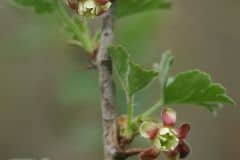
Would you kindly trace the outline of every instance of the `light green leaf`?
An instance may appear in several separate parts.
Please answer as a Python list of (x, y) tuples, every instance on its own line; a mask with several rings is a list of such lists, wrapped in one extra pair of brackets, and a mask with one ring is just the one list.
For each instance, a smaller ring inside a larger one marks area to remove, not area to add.
[(131, 15), (138, 13), (154, 10), (165, 9), (170, 7), (170, 2), (167, 0), (126, 0), (118, 0), (116, 3), (116, 16), (119, 18)]
[(192, 71), (183, 72), (178, 74), (174, 77), (169, 79), (166, 86), (164, 90), (164, 103), (165, 105), (174, 104), (194, 104), (206, 107), (208, 109), (211, 111), (215, 110), (224, 104), (234, 104), (234, 101), (226, 94), (226, 90), (222, 85), (218, 83), (214, 83), (211, 78), (207, 73), (199, 71), (200, 70), (190, 70)]
[(148, 70), (143, 68), (139, 65), (132, 62), (129, 62), (129, 67), (128, 82), (128, 91), (130, 96), (146, 87), (158, 74), (158, 73), (152, 70)]
[(64, 5), (63, 1), (58, 1), (56, 4), (56, 10), (58, 14), (63, 21), (64, 25), (65, 23), (65, 28), (70, 37), (70, 42), (74, 42), (74, 44), (75, 44), (82, 47), (84, 49), (89, 53), (92, 54), (95, 48), (95, 42), (96, 44), (94, 37), (92, 40), (91, 35), (89, 29), (89, 28), (86, 21), (77, 17), (73, 17), (70, 15), (69, 14), (64, 6)]
[(119, 77), (124, 89), (126, 90), (127, 84), (129, 65), (129, 56), (127, 52), (123, 47), (119, 46), (113, 46), (109, 48), (109, 53), (110, 53), (113, 60), (114, 65), (119, 76)]
[(84, 49), (89, 53), (92, 54), (93, 50), (94, 50), (96, 45), (94, 44), (98, 43), (95, 41), (98, 40), (97, 37), (93, 37), (92, 39), (87, 23), (84, 21), (79, 19), (79, 17), (75, 17), (71, 18), (66, 14), (65, 13), (66, 17), (65, 19), (62, 15), (65, 24), (65, 28), (66, 32), (68, 35), (70, 39), (70, 42), (75, 42), (71, 44), (75, 44), (82, 47)]
[(155, 64), (154, 67), (155, 65), (155, 69), (158, 73), (159, 71), (159, 79), (161, 87), (161, 98), (165, 97), (164, 96), (164, 90), (168, 77), (169, 72), (171, 67), (172, 66), (174, 57), (173, 56), (171, 53), (171, 51), (166, 51), (166, 52), (162, 54), (161, 60), (160, 64)]
[(38, 14), (45, 13), (49, 13), (53, 11), (55, 7), (56, 1), (57, 0), (13, 0), (15, 3), (26, 7), (33, 7), (36, 13), (40, 13)]
[(113, 46), (109, 48), (109, 53), (111, 54), (113, 61), (115, 67), (119, 76), (120, 80), (127, 95), (131, 97), (132, 96), (137, 92), (141, 90), (147, 86), (158, 74), (158, 73), (152, 70), (147, 70), (140, 66), (141, 65), (136, 64), (129, 59), (129, 55), (128, 53), (123, 47), (119, 46)]

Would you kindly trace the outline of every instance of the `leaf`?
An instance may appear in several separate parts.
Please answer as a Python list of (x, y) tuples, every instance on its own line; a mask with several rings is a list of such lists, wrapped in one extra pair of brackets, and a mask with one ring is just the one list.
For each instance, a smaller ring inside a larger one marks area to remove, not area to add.
[(80, 46), (84, 49), (89, 53), (92, 54), (93, 52), (96, 48), (97, 41), (98, 36), (91, 38), (89, 28), (85, 20), (81, 19), (78, 17), (74, 17), (70, 14), (68, 12), (63, 0), (12, 0), (16, 3), (23, 6), (29, 7), (33, 7), (37, 13), (47, 13), (51, 12), (55, 9), (57, 13), (57, 14), (62, 20), (65, 25), (65, 29), (68, 34), (70, 38), (69, 42), (75, 45)]
[[(94, 49), (90, 46), (92, 45), (91, 38), (89, 34), (88, 26), (85, 24), (87, 23), (82, 20), (81, 20), (77, 17), (69, 18), (71, 17), (66, 17), (64, 20), (65, 26), (65, 30), (68, 36), (69, 36), (70, 42), (74, 42), (71, 44), (75, 44), (79, 46), (80, 46), (85, 49), (89, 52), (90, 52)], [(66, 16), (68, 16), (67, 14)]]
[(172, 66), (174, 57), (173, 56), (171, 53), (171, 51), (166, 51), (166, 52), (162, 54), (161, 60), (160, 64), (155, 64), (154, 67), (155, 65), (155, 69), (158, 73), (159, 71), (159, 79), (161, 87), (161, 95), (163, 98), (164, 94), (164, 90), (168, 77), (169, 72), (171, 67)]
[(139, 65), (132, 62), (129, 62), (129, 68), (128, 83), (128, 91), (130, 96), (146, 87), (158, 74), (158, 73), (152, 70), (148, 70), (143, 68)]
[(190, 70), (192, 71), (183, 72), (178, 74), (173, 78), (168, 79), (167, 85), (166, 86), (164, 90), (164, 103), (165, 105), (174, 104), (196, 104), (205, 107), (211, 111), (214, 111), (224, 104), (234, 104), (235, 102), (226, 94), (226, 90), (222, 85), (218, 83), (214, 83), (211, 78), (207, 73), (199, 71), (200, 70)]
[(119, 76), (121, 82), (125, 90), (128, 88), (126, 88), (127, 86), (128, 73), (129, 67), (129, 56), (127, 52), (123, 47), (119, 46), (113, 46), (109, 48), (109, 53), (110, 53), (113, 60), (113, 62)]
[(167, 0), (126, 0), (120, 0), (116, 2), (116, 16), (119, 18), (131, 15), (138, 13), (139, 13), (147, 11), (163, 9), (170, 8), (170, 2)]
[(73, 17), (69, 15), (66, 9), (63, 5), (64, 4), (60, 2), (58, 3), (57, 4), (57, 11), (61, 17), (65, 25), (65, 29), (68, 34), (70, 37), (70, 42), (73, 44), (80, 46), (84, 49), (89, 53), (92, 54), (95, 48), (94, 48), (96, 43), (94, 38), (98, 38), (97, 37), (91, 38), (91, 35), (86, 21), (77, 17)]
[(36, 13), (40, 13), (38, 14), (45, 13), (49, 13), (53, 11), (55, 6), (56, 0), (12, 0), (16, 3), (23, 6), (28, 7), (33, 7)]
[(147, 70), (143, 68), (139, 65), (130, 60), (128, 52), (122, 47), (120, 46), (113, 46), (109, 48), (109, 53), (111, 54), (113, 61), (113, 63), (116, 69), (123, 87), (125, 91), (128, 96), (132, 96), (137, 92), (141, 90), (147, 86), (158, 74), (158, 73), (153, 70)]

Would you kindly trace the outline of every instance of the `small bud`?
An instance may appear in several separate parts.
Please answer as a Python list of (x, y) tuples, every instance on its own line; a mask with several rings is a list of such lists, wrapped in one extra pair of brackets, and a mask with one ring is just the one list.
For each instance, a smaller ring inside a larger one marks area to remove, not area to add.
[(133, 139), (134, 134), (133, 136), (133, 134), (129, 134), (127, 131), (127, 117), (126, 115), (122, 115), (118, 117), (117, 120), (118, 136), (119, 145), (120, 147), (124, 147), (125, 145), (130, 143)]
[(170, 108), (167, 108), (163, 109), (161, 116), (162, 116), (162, 120), (165, 127), (166, 126), (173, 127), (175, 125), (176, 121), (176, 114), (175, 110), (174, 110)]
[(176, 130), (177, 134), (179, 139), (185, 139), (188, 135), (190, 131), (190, 125), (188, 124), (184, 124), (182, 125), (178, 128)]

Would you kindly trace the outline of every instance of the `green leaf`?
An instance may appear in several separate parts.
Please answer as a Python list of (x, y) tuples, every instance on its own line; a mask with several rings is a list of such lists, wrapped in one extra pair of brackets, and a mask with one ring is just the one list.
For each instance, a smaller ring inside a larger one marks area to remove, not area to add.
[(166, 51), (166, 52), (162, 54), (161, 60), (160, 64), (155, 64), (155, 69), (158, 73), (159, 71), (159, 79), (161, 87), (161, 98), (165, 97), (164, 96), (164, 90), (168, 77), (169, 72), (171, 67), (172, 66), (174, 57), (173, 56), (171, 53), (171, 51)]
[(148, 70), (143, 68), (139, 65), (132, 62), (129, 62), (129, 67), (128, 82), (128, 92), (130, 96), (146, 87), (158, 74), (158, 73), (152, 70)]
[(123, 47), (119, 46), (113, 46), (109, 48), (109, 53), (110, 53), (113, 60), (114, 65), (119, 76), (119, 77), (124, 89), (127, 90), (127, 84), (129, 65), (129, 56), (127, 52)]
[(164, 105), (175, 104), (194, 104), (206, 107), (208, 109), (211, 111), (214, 111), (220, 107), (224, 104), (234, 104), (235, 102), (226, 94), (226, 90), (221, 84), (213, 82), (211, 78), (207, 73), (199, 71), (200, 70), (190, 70), (192, 71), (183, 72), (178, 74), (174, 77), (169, 79), (168, 80), (167, 84), (164, 90)]
[(170, 8), (170, 2), (167, 0), (126, 0), (118, 0), (116, 3), (116, 16), (119, 18), (143, 12), (148, 11), (163, 9)]
[(119, 46), (113, 46), (109, 48), (109, 52), (112, 56), (113, 62), (118, 74), (123, 87), (127, 95), (131, 97), (132, 96), (137, 92), (141, 90), (147, 86), (158, 74), (158, 73), (153, 70), (148, 70), (135, 63), (129, 59), (129, 55), (128, 53), (123, 47)]
[(77, 17), (73, 17), (70, 15), (68, 13), (62, 1), (58, 1), (56, 4), (56, 10), (58, 14), (61, 18), (62, 19), (64, 24), (65, 24), (65, 28), (67, 32), (70, 36), (70, 43), (80, 46), (84, 49), (89, 53), (90, 53), (91, 55), (95, 48), (94, 48), (96, 43), (94, 37), (92, 40), (91, 35), (89, 29), (89, 28), (86, 21), (82, 19), (82, 20)]
[(97, 42), (95, 41), (98, 41), (97, 37), (91, 37), (90, 32), (88, 27), (89, 27), (85, 21), (79, 19), (79, 17), (74, 17), (72, 18), (67, 15), (66, 14), (66, 18), (64, 18), (65, 28), (66, 33), (69, 35), (70, 41), (68, 41), (72, 44), (74, 44), (81, 47), (87, 51), (88, 53), (92, 54), (92, 53), (95, 48)]
[(35, 12), (40, 14), (43, 13), (49, 13), (53, 11), (55, 7), (56, 1), (57, 0), (12, 0), (16, 3), (23, 6), (28, 7), (33, 7), (35, 11)]

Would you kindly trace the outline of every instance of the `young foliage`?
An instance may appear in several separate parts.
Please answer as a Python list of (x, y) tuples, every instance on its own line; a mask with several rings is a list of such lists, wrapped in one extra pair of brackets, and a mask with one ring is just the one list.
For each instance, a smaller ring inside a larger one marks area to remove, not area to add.
[(125, 91), (128, 96), (132, 96), (137, 92), (141, 90), (147, 86), (158, 74), (158, 73), (153, 70), (149, 69), (145, 69), (139, 65), (130, 60), (128, 52), (122, 47), (120, 46), (113, 46), (109, 48), (109, 52), (111, 55), (113, 59), (114, 64), (118, 74), (121, 82)]
[(15, 3), (25, 7), (30, 7), (34, 8), (35, 12), (41, 14), (46, 13), (50, 13), (55, 10), (57, 14), (60, 18), (64, 24), (66, 33), (68, 34), (70, 39), (69, 41), (70, 43), (81, 47), (91, 54), (96, 48), (97, 44), (99, 40), (99, 33), (97, 32), (94, 37), (90, 34), (89, 27), (85, 21), (79, 17), (72, 16), (68, 13), (64, 0), (13, 0)]
[(92, 53), (96, 47), (96, 44), (99, 39), (98, 33), (96, 33), (96, 36), (92, 37), (91, 37), (89, 29), (87, 23), (83, 20), (78, 19), (80, 18), (70, 18), (65, 12), (64, 14), (64, 10), (62, 10), (62, 15), (65, 14), (65, 18), (63, 20), (64, 25), (65, 23), (65, 28), (66, 32), (69, 36), (70, 40), (69, 42), (72, 44), (79, 46), (85, 49), (88, 53), (92, 54)]
[(53, 11), (55, 7), (56, 1), (58, 0), (12, 0), (16, 3), (23, 6), (30, 7), (34, 8), (35, 12), (40, 14), (43, 13), (49, 13)]
[(166, 85), (166, 83), (168, 79), (168, 75), (170, 70), (173, 63), (173, 60), (174, 58), (170, 51), (166, 51), (166, 52), (162, 54), (162, 56), (160, 64), (155, 64), (155, 70), (159, 73), (159, 77), (157, 78), (159, 78), (161, 89), (160, 87), (161, 97), (163, 100), (164, 94), (164, 89)]
[[(184, 124), (175, 129), (176, 119), (176, 112), (170, 108), (162, 110), (162, 122), (154, 121), (149, 116), (163, 106), (183, 104), (192, 104), (204, 107), (210, 111), (214, 111), (225, 104), (234, 104), (235, 102), (226, 94), (226, 90), (221, 84), (213, 82), (209, 74), (196, 70), (192, 70), (179, 73), (173, 77), (169, 78), (168, 75), (173, 62), (173, 56), (169, 51), (164, 53), (159, 64), (156, 64), (154, 69), (146, 69), (132, 61), (127, 50), (120, 46), (110, 46), (109, 51), (115, 68), (126, 95), (127, 103), (127, 116), (120, 116), (118, 119), (118, 131), (115, 126), (111, 128), (108, 121), (108, 125), (104, 127), (105, 131), (110, 132), (110, 140), (112, 140), (111, 135), (116, 134), (119, 141), (118, 145), (124, 149), (126, 144), (131, 143), (135, 136), (139, 134), (143, 137), (148, 139), (152, 142), (152, 146), (146, 150), (139, 152), (139, 156), (140, 160), (151, 160), (155, 159), (159, 156), (160, 152), (164, 152), (169, 159), (175, 159), (184, 158), (189, 154), (190, 150), (185, 140), (190, 130), (190, 124)], [(64, 0), (12, 0), (16, 3), (22, 6), (31, 7), (38, 13), (49, 13), (55, 11), (65, 25), (66, 32), (69, 33), (71, 39), (70, 42), (83, 48), (89, 53), (97, 52), (101, 32), (96, 32), (92, 36), (86, 18), (94, 18), (108, 11), (113, 4), (114, 13), (117, 18), (121, 18), (143, 12), (169, 8), (171, 4), (166, 0), (118, 0), (114, 1), (106, 0), (66, 0), (64, 4)], [(161, 95), (158, 102), (141, 115), (134, 118), (134, 95), (141, 90), (147, 87), (158, 75), (160, 85), (160, 91)], [(113, 96), (108, 94), (112, 92), (103, 93), (103, 113), (115, 105), (110, 103)], [(67, 10), (67, 6), (71, 8), (77, 16), (75, 16)], [(106, 85), (105, 80), (101, 86), (111, 87), (113, 84)], [(112, 19), (107, 16), (107, 21)], [(104, 27), (109, 24), (104, 23)], [(97, 65), (97, 67), (102, 67), (102, 65)], [(105, 98), (104, 94), (106, 94), (108, 98)], [(115, 116), (114, 111), (111, 115)], [(109, 77), (110, 81), (112, 77)]]
[(226, 94), (226, 90), (221, 84), (213, 82), (209, 74), (202, 72), (198, 70), (190, 70), (192, 71), (183, 72), (178, 74), (174, 77), (173, 78), (169, 78), (166, 86), (164, 89), (164, 103), (165, 105), (176, 104), (194, 104), (206, 107), (208, 109), (211, 111), (214, 111), (221, 106), (226, 103), (227, 104), (234, 104), (234, 101)]
[(159, 74), (153, 70), (149, 69), (145, 69), (143, 68), (139, 65), (134, 63), (135, 62), (130, 61), (128, 65), (129, 65), (128, 82), (128, 91), (130, 96), (134, 95), (135, 93), (144, 88)]
[(118, 0), (116, 3), (116, 16), (119, 18), (132, 15), (135, 14), (147, 11), (157, 10), (162, 9), (166, 9), (171, 7), (170, 2), (167, 0), (126, 0)]

